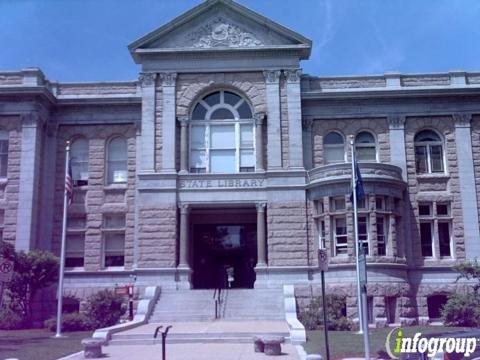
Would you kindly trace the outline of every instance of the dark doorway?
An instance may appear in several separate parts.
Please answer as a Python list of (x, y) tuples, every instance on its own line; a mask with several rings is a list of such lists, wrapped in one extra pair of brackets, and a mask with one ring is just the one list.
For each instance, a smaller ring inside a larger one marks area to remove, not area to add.
[(430, 320), (439, 320), (441, 317), (441, 312), (448, 299), (446, 295), (441, 294), (439, 295), (434, 295), (427, 298), (427, 302), (428, 314)]
[(193, 228), (194, 255), (193, 272), (193, 287), (199, 289), (207, 289), (232, 287), (233, 288), (253, 288), (255, 280), (255, 273), (254, 268), (257, 261), (256, 238), (256, 224), (195, 224)]

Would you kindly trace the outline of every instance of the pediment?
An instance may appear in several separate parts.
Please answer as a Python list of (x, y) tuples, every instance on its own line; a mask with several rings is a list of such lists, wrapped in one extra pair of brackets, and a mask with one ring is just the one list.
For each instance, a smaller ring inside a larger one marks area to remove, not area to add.
[(303, 36), (268, 19), (230, 0), (208, 0), (168, 23), (137, 40), (130, 45), (129, 49), (135, 60), (139, 60), (142, 54), (153, 54), (178, 52), (190, 52), (224, 50), (262, 50), (287, 49), (299, 51), (301, 58), (306, 58), (310, 55), (311, 41)]

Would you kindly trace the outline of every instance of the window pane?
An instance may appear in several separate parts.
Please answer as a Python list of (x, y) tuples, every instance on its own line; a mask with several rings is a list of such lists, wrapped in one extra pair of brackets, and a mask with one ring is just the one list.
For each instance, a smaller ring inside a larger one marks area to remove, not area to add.
[(211, 172), (223, 172), (230, 173), (235, 172), (235, 150), (210, 150), (211, 164)]
[(416, 169), (417, 173), (426, 173), (428, 172), (427, 159), (426, 147), (424, 146), (415, 146), (415, 159)]
[(325, 159), (326, 163), (335, 163), (344, 162), (344, 147), (342, 146), (326, 146), (325, 149)]
[(234, 117), (233, 113), (229, 110), (224, 108), (221, 108), (216, 110), (210, 115), (210, 119), (217, 120), (230, 119), (234, 119)]
[(376, 159), (376, 151), (375, 147), (365, 147), (361, 146), (363, 147), (356, 147), (356, 157), (358, 161), (375, 161)]
[(422, 256), (433, 256), (432, 241), (431, 224), (429, 223), (420, 223), (420, 228), (421, 246)]
[(242, 100), (241, 97), (231, 92), (227, 91), (225, 91), (224, 94), (224, 103), (226, 103), (232, 106), (235, 106), (238, 102)]
[(127, 170), (126, 172), (127, 162), (125, 161), (111, 161), (109, 162), (108, 175), (108, 183), (123, 183), (127, 182)]
[(190, 167), (193, 168), (206, 168), (206, 158), (205, 151), (201, 150), (203, 151), (192, 151), (191, 153), (191, 157), (190, 161), (191, 163)]
[(127, 143), (125, 138), (122, 137), (118, 137), (109, 142), (108, 147), (108, 168), (107, 181), (110, 185), (110, 183), (123, 183), (127, 181)]
[(196, 149), (197, 148), (205, 148), (205, 126), (192, 126), (191, 129), (191, 144), (192, 148)]
[(254, 151), (252, 150), (241, 150), (240, 155), (240, 166), (243, 167), (254, 167), (255, 165)]
[(0, 140), (0, 177), (6, 177), (7, 175), (8, 161), (8, 148), (9, 144), (8, 139), (8, 133), (4, 131), (0, 132), (0, 136), (3, 140)]
[(212, 149), (230, 149), (235, 148), (235, 129), (234, 125), (225, 126), (224, 125), (220, 126), (210, 126), (211, 146)]
[(442, 147), (440, 146), (431, 146), (430, 148), (430, 152), (431, 164), (432, 172), (443, 172), (443, 162)]
[(335, 220), (335, 225), (336, 225), (335, 229), (336, 235), (345, 235), (347, 234), (346, 223), (346, 219), (344, 218), (338, 218), (336, 219)]
[(192, 113), (192, 120), (204, 120), (207, 112), (207, 110), (202, 104), (198, 103), (195, 107)]
[(382, 210), (386, 209), (384, 207), (384, 198), (382, 197), (377, 196), (375, 200), (376, 200), (376, 209), (378, 210)]
[(448, 216), (449, 214), (449, 209), (448, 204), (437, 204), (437, 215), (440, 216)]
[(240, 125), (240, 147), (243, 148), (252, 148), (254, 144), (253, 143), (253, 126), (251, 125)]
[(120, 233), (115, 234), (105, 234), (105, 266), (124, 266), (124, 234)]
[(203, 99), (208, 105), (212, 106), (220, 103), (220, 92), (215, 92), (211, 94), (210, 94), (203, 98)]
[(355, 144), (374, 144), (375, 142), (375, 140), (372, 134), (364, 131), (365, 132), (361, 132), (356, 136), (355, 140)]
[(0, 210), (0, 226), (3, 226), (4, 224), (5, 214), (5, 210), (1, 209)]
[(106, 214), (108, 215), (104, 215), (104, 228), (109, 229), (116, 229), (125, 227), (125, 215), (123, 214)]
[(378, 256), (382, 256), (386, 255), (386, 246), (385, 242), (386, 238), (385, 233), (386, 235), (384, 220), (385, 219), (381, 216), (377, 216), (376, 219), (377, 240), (378, 252)]
[(73, 180), (77, 182), (76, 185), (82, 185), (87, 184), (88, 179), (89, 175), (88, 172), (89, 148), (88, 141), (84, 138), (77, 138), (72, 144), (70, 154), (71, 163), (72, 175)]
[(241, 119), (250, 119), (252, 118), (252, 114), (251, 110), (249, 106), (246, 102), (243, 102), (238, 108), (237, 110)]
[(109, 150), (109, 159), (112, 160), (126, 160), (127, 158), (127, 144), (126, 139), (121, 137), (117, 137), (111, 141), (110, 140), (108, 152)]
[(67, 225), (68, 229), (85, 229), (86, 225), (86, 218), (84, 217), (71, 217), (73, 218), (68, 218), (68, 220)]
[(438, 223), (438, 228), (439, 244), (440, 256), (451, 256), (450, 245), (450, 238), (449, 223), (445, 223), (442, 222)]
[(324, 140), (324, 144), (329, 145), (338, 144), (342, 144), (343, 146), (343, 138), (340, 134), (335, 132), (331, 132), (326, 136)]
[(427, 216), (431, 215), (431, 210), (430, 212), (431, 207), (430, 204), (419, 204), (419, 215), (422, 216)]
[(8, 163), (8, 154), (1, 154), (0, 157), (0, 177), (7, 177)]
[(79, 235), (67, 235), (66, 242), (66, 252), (69, 253), (74, 252), (83, 254), (84, 250), (84, 235), (83, 235), (77, 234)]

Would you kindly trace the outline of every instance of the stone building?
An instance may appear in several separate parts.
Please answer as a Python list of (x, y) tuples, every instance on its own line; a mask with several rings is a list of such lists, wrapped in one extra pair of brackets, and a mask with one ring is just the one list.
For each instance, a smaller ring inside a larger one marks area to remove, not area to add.
[(294, 284), (299, 303), (319, 290), (317, 250), (322, 242), (329, 253), (328, 292), (347, 296), (347, 314), (356, 316), (356, 302), (352, 205), (350, 201), (350, 135), (354, 140), (367, 197), (359, 205), (359, 237), (368, 255), (368, 306), (372, 324), (434, 322), (446, 292), (461, 290), (450, 267), (458, 262), (480, 256), (479, 214), (480, 188), (480, 73), (405, 74), (391, 73), (375, 76), (323, 77), (301, 74), (300, 61), (309, 59), (312, 41), (230, 0), (208, 0), (128, 46), (134, 61), (142, 67), (137, 81), (85, 83), (50, 82), (38, 68), (0, 72), (0, 228), (2, 238), (20, 250), (45, 249), (60, 253), (66, 141), (70, 141), (74, 196), (68, 212), (65, 291), (83, 297), (98, 289), (130, 282), (133, 274), (139, 287), (155, 284), (167, 289), (214, 289), (224, 282), (228, 268), (232, 288), (274, 288), (284, 284)]

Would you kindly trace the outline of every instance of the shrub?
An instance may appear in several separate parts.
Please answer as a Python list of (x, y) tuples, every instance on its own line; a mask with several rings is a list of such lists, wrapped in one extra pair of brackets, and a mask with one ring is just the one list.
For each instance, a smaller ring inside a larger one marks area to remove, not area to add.
[[(82, 313), (66, 313), (62, 315), (62, 331), (66, 332), (90, 330), (92, 327), (91, 323), (86, 315)], [(56, 317), (52, 317), (44, 322), (44, 326), (51, 331), (56, 331), (56, 327), (57, 319)]]
[(0, 329), (5, 330), (9, 330), (18, 329), (22, 328), (24, 324), (24, 320), (22, 316), (8, 308), (5, 308), (0, 310)]
[(476, 327), (480, 326), (480, 300), (477, 293), (460, 294), (454, 293), (449, 295), (447, 303), (444, 306), (442, 310), (442, 317), (446, 326), (457, 326)]
[[(343, 296), (332, 295), (326, 295), (328, 326), (328, 330), (351, 330), (354, 325), (352, 321), (345, 316), (346, 300)], [(322, 297), (312, 297), (310, 303), (306, 308), (299, 311), (299, 319), (307, 330), (315, 330), (320, 328), (323, 324), (322, 301)]]
[(101, 328), (115, 325), (126, 311), (126, 304), (124, 304), (123, 297), (116, 295), (111, 291), (107, 290), (103, 290), (87, 298), (86, 314), (94, 328)]

